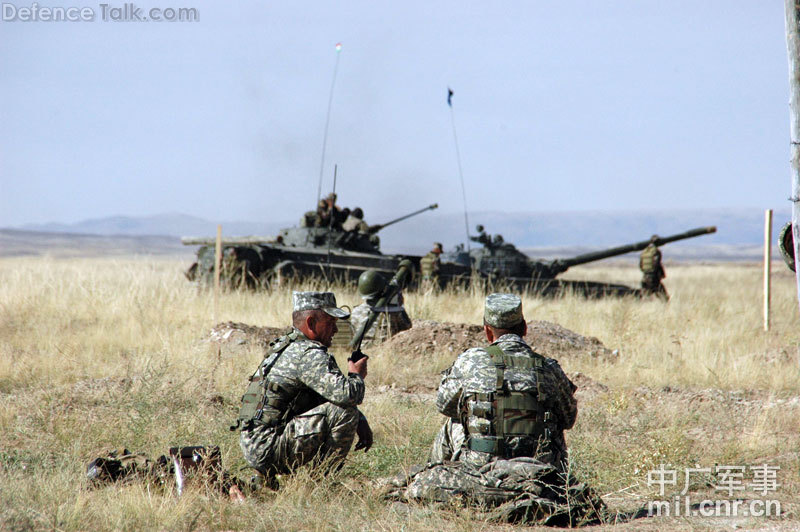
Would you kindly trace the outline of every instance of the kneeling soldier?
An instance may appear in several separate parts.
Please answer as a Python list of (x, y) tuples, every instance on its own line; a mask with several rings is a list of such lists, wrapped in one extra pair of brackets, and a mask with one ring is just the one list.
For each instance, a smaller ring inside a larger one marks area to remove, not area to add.
[(348, 360), (348, 376), (343, 375), (334, 358), (327, 350), (337, 330), (336, 322), (349, 316), (348, 312), (337, 307), (334, 294), (329, 292), (293, 292), (293, 331), (271, 344), (270, 351), (251, 378), (237, 422), (241, 427), (240, 444), (248, 464), (269, 478), (312, 461), (332, 460), (333, 467), (340, 465), (348, 453), (355, 436), (359, 438), (355, 448), (368, 450), (372, 444), (372, 434), (366, 419), (357, 408), (363, 399), (365, 390), (364, 379), (367, 374), (367, 357), (354, 362)]

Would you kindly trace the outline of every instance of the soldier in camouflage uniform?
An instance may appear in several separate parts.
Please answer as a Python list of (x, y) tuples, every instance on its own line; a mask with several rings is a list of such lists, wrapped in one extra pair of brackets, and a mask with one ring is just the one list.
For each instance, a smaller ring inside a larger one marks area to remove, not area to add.
[(368, 450), (372, 443), (372, 433), (365, 418), (357, 408), (364, 398), (364, 379), (367, 374), (366, 357), (356, 362), (348, 361), (348, 376), (343, 375), (332, 355), (326, 352), (337, 329), (336, 320), (349, 317), (347, 312), (337, 307), (334, 295), (329, 292), (293, 292), (293, 329), (291, 333), (273, 342), (269, 353), (251, 378), (250, 386), (245, 394), (237, 425), (241, 424), (240, 444), (248, 464), (269, 478), (276, 474), (289, 472), (298, 466), (314, 461), (331, 460), (334, 466), (341, 464), (347, 454), (356, 435), (360, 438), (355, 448)]
[(356, 232), (366, 234), (369, 232), (369, 225), (364, 220), (363, 210), (359, 207), (355, 207), (349, 214), (342, 226), (342, 230), (346, 232)]
[(403, 297), (402, 292), (398, 291), (385, 306), (376, 307), (387, 285), (386, 281), (380, 273), (374, 270), (367, 270), (359, 276), (358, 290), (364, 302), (353, 309), (350, 320), (353, 329), (356, 333), (368, 318), (371, 310), (380, 314), (364, 335), (363, 340), (368, 343), (373, 342), (383, 342), (399, 332), (412, 328), (412, 323), (403, 305)]
[(565, 526), (601, 521), (604, 505), (588, 486), (577, 482), (566, 467), (567, 453), (563, 432), (573, 426), (577, 415), (576, 388), (555, 361), (535, 353), (522, 339), (527, 332), (520, 297), (510, 294), (491, 294), (485, 299), (484, 330), (490, 346), (467, 349), (443, 374), (436, 401), (437, 409), (449, 418), (435, 438), (428, 464), (391, 480), (387, 497), (408, 500), (447, 502), (456, 497), (489, 510), (487, 516), (493, 519)]
[(435, 242), (431, 251), (421, 258), (420, 263), (420, 270), (422, 278), (422, 289), (438, 288), (441, 286), (439, 275), (441, 264), (440, 256), (443, 251), (441, 243)]
[(666, 276), (662, 263), (662, 258), (661, 253), (656, 244), (658, 240), (658, 235), (653, 235), (649, 245), (641, 252), (639, 265), (643, 275), (641, 283), (642, 292), (647, 295), (654, 295), (667, 302), (670, 297), (662, 283), (662, 281)]
[[(480, 467), (497, 456), (509, 458), (520, 456), (535, 457), (543, 462), (560, 468), (568, 456), (563, 431), (572, 427), (577, 417), (577, 404), (573, 394), (576, 388), (564, 373), (556, 360), (544, 357), (534, 352), (522, 339), (527, 332), (527, 325), (523, 318), (520, 297), (510, 294), (492, 294), (485, 300), (484, 331), (490, 344), (489, 348), (471, 348), (460, 355), (452, 366), (444, 372), (437, 395), (436, 408), (449, 418), (437, 436), (431, 454), (431, 461), (456, 460), (468, 461)], [(495, 400), (498, 394), (508, 394), (513, 400), (507, 400), (504, 409), (505, 423), (498, 423)], [(505, 364), (505, 369), (499, 371), (498, 364)], [(511, 425), (511, 431), (499, 425)]]

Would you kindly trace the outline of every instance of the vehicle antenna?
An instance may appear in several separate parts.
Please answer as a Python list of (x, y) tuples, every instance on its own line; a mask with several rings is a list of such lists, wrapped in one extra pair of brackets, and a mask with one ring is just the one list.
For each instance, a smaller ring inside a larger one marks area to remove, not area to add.
[(327, 281), (330, 286), (331, 280), (331, 244), (334, 220), (335, 206), (335, 197), (338, 166), (336, 163), (334, 166), (333, 193), (332, 191), (333, 203), (329, 210), (329, 224), (327, 236), (327, 260), (328, 270)]
[(469, 226), (468, 219), (468, 211), (467, 206), (464, 180), (457, 135), (452, 100), (454, 92), (449, 86), (448, 91), (447, 102), (450, 109), (450, 114), (457, 160), (458, 168), (462, 191), (462, 196), (464, 207), (464, 214), (466, 237), (467, 252), (471, 251), (470, 250)]
[(329, 124), (331, 111), (334, 88), (338, 70), (340, 53), (342, 48), (342, 43), (337, 43), (335, 48), (336, 52), (336, 60), (331, 84), (329, 93), (329, 97), (327, 109), (325, 126), (323, 140), (321, 160), (319, 175), (318, 190), (317, 200), (315, 205), (318, 205), (321, 198), (321, 192), (324, 166)]

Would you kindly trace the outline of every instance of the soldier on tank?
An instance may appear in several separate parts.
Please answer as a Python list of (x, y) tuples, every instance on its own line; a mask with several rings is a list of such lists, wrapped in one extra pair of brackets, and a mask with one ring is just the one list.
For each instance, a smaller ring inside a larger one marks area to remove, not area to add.
[(640, 256), (639, 267), (643, 274), (641, 284), (642, 292), (647, 295), (654, 295), (666, 302), (669, 298), (668, 294), (661, 281), (667, 276), (662, 265), (662, 258), (661, 253), (656, 244), (659, 239), (658, 235), (653, 235), (648, 245), (642, 252)]
[(412, 328), (412, 323), (403, 305), (403, 299), (402, 292), (398, 291), (385, 306), (379, 307), (375, 306), (381, 298), (387, 286), (387, 281), (380, 273), (374, 270), (367, 270), (360, 275), (358, 282), (358, 292), (364, 302), (354, 308), (351, 315), (350, 321), (354, 331), (358, 331), (362, 324), (367, 321), (370, 311), (380, 312), (379, 316), (365, 333), (364, 342), (383, 342), (399, 332)]
[(366, 419), (357, 408), (364, 398), (364, 379), (367, 374), (367, 358), (348, 362), (348, 375), (342, 374), (333, 356), (327, 352), (337, 328), (336, 320), (349, 318), (348, 312), (337, 307), (334, 294), (329, 292), (293, 292), (292, 331), (272, 343), (269, 351), (251, 378), (236, 424), (231, 429), (241, 427), (240, 444), (247, 463), (270, 480), (277, 474), (290, 472), (303, 464), (328, 460), (331, 466), (340, 466), (357, 434), (359, 440), (354, 448), (368, 450), (372, 444), (372, 433)]
[(369, 232), (369, 226), (364, 220), (363, 210), (359, 207), (355, 207), (349, 214), (342, 226), (342, 230), (346, 232), (356, 232), (366, 234)]
[(420, 259), (420, 269), (422, 280), (422, 288), (425, 290), (433, 288), (441, 288), (440, 277), (441, 261), (440, 256), (443, 252), (443, 248), (442, 244), (438, 242), (434, 242), (433, 249)]

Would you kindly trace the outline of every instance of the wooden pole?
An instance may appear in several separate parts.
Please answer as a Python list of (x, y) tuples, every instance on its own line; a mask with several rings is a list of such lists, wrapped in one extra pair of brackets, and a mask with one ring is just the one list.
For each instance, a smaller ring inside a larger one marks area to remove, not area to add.
[(790, 84), (790, 125), (792, 192), (791, 199), (793, 203), (792, 220), (792, 231), (794, 239), (794, 252), (798, 266), (796, 270), (796, 281), (798, 301), (800, 307), (800, 6), (796, 0), (785, 0), (785, 22)]
[(222, 226), (218, 224), (217, 231), (215, 249), (214, 287), (214, 296), (213, 319), (215, 326), (217, 322), (218, 310), (218, 304), (220, 284), (221, 254), (222, 256)]
[(764, 331), (769, 331), (770, 325), (771, 279), (771, 251), (772, 229), (772, 219), (773, 211), (769, 208), (765, 213), (764, 253), (764, 316)]

